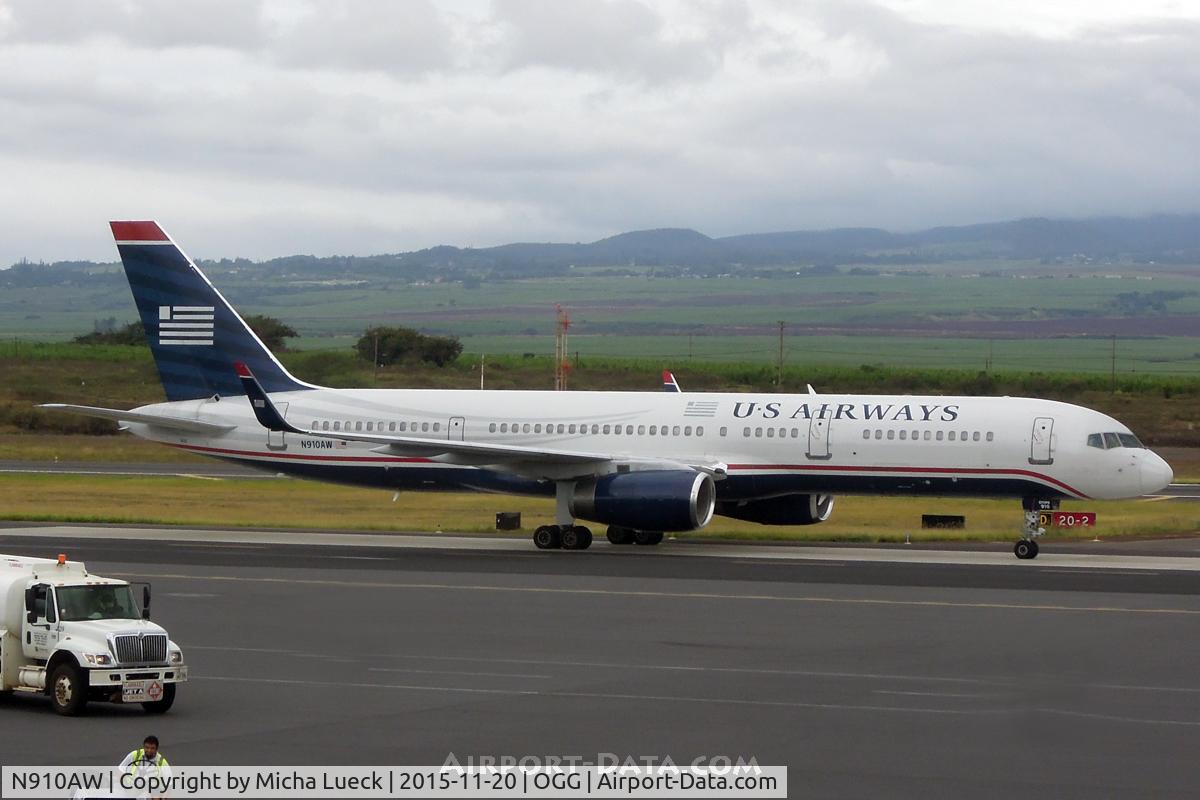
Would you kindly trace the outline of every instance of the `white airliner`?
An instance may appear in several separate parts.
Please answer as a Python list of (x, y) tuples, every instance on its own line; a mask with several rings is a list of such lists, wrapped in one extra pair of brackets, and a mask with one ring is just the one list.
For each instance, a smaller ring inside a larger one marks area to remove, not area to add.
[(126, 410), (57, 404), (47, 406), (115, 420), (135, 435), (185, 450), (301, 477), (395, 490), (467, 490), (557, 497), (556, 525), (538, 527), (532, 537), (539, 548), (584, 549), (593, 537), (576, 519), (605, 524), (612, 544), (658, 544), (666, 531), (700, 530), (717, 514), (768, 525), (806, 525), (828, 520), (836, 493), (1020, 498), (1026, 522), (1014, 552), (1023, 559), (1037, 556), (1038, 511), (1063, 498), (1120, 499), (1159, 491), (1172, 481), (1172, 469), (1116, 419), (1084, 407), (1032, 398), (807, 394), (334, 389), (310, 385), (289, 374), (187, 256), (154, 221), (110, 223), (168, 401)]

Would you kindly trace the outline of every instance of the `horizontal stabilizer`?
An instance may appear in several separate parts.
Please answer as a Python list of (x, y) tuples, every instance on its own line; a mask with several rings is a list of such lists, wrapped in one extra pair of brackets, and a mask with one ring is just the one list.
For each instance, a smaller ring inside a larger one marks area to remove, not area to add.
[(38, 407), (69, 412), (93, 417), (109, 419), (119, 422), (128, 422), (152, 425), (158, 427), (195, 433), (218, 434), (232, 430), (236, 426), (211, 423), (191, 419), (140, 412), (78, 405), (53, 403), (42, 404)]

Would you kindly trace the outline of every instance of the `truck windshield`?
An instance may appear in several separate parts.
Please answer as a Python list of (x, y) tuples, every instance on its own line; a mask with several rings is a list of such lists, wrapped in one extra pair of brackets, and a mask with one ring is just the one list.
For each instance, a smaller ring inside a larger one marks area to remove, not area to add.
[(91, 585), (79, 586), (55, 587), (61, 620), (66, 621), (78, 621), (108, 619), (140, 619), (140, 611), (135, 604), (132, 592), (128, 585)]

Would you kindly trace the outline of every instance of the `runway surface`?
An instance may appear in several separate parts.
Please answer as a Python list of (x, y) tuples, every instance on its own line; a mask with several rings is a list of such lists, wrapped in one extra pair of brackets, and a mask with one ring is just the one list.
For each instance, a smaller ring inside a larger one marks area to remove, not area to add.
[(193, 672), (172, 713), (157, 719), (120, 706), (94, 705), (84, 719), (58, 719), (39, 698), (0, 699), (0, 719), (22, 736), (4, 738), (5, 763), (113, 763), (151, 731), (173, 762), (220, 764), (434, 764), (483, 756), (650, 756), (690, 762), (700, 756), (755, 757), (761, 764), (787, 764), (793, 797), (954, 797), (1187, 796), (1200, 784), (1200, 676), (1200, 575), (1185, 555), (1107, 555), (1103, 563), (1045, 549), (1032, 564), (995, 549), (926, 550), (665, 544), (654, 550), (598, 544), (586, 552), (538, 552), (522, 540), (393, 537), (389, 544), (337, 532), (297, 537), (279, 532), (132, 530), (62, 526), (13, 526), (0, 530), (0, 552), (68, 553), (99, 573), (154, 581), (154, 615), (183, 647)]

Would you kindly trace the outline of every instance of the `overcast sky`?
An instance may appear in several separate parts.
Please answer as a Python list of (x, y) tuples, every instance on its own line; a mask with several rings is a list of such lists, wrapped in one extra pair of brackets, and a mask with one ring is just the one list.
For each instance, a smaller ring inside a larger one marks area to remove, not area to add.
[(559, 0), (501, 2), (201, 0), (0, 0), (0, 266), (20, 259), (115, 258), (105, 221), (115, 218), (156, 218), (196, 257), (393, 253), (441, 243), (479, 247), (515, 241), (588, 241), (632, 229), (679, 226), (714, 235), (845, 226), (905, 229), (1035, 216), (1200, 212), (1200, 3), (1121, 0), (881, 0), (874, 2)]

